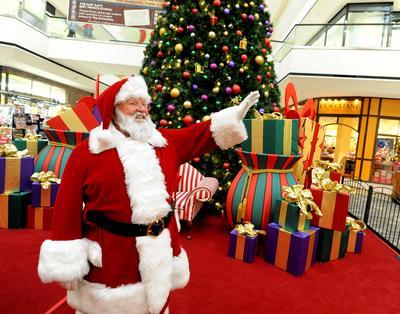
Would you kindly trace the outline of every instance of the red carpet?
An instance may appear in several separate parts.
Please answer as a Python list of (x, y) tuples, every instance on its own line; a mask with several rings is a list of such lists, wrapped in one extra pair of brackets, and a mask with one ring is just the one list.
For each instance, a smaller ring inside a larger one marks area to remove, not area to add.
[[(348, 253), (345, 258), (334, 262), (315, 265), (301, 277), (295, 277), (267, 263), (259, 255), (254, 263), (248, 264), (227, 257), (228, 236), (229, 230), (224, 220), (210, 215), (195, 223), (192, 233), (192, 240), (186, 240), (182, 234), (183, 245), (188, 252), (191, 265), (191, 281), (185, 289), (173, 292), (170, 307), (172, 314), (191, 313), (341, 313), (361, 312), (366, 313), (396, 313), (400, 307), (400, 262), (395, 253), (371, 233), (367, 232), (362, 255)], [(0, 242), (1, 246), (0, 261), (1, 269), (0, 274), (1, 286), (0, 313), (43, 313), (59, 301), (66, 293), (56, 285), (45, 285), (40, 283), (36, 271), (38, 251), (41, 242), (48, 236), (48, 232), (24, 230), (17, 231), (0, 230)], [(65, 304), (53, 313), (74, 313)]]

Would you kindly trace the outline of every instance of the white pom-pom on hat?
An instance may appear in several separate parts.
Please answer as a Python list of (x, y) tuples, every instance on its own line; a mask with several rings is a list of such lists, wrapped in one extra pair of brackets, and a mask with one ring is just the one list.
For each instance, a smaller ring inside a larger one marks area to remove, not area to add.
[(140, 98), (144, 99), (148, 103), (152, 100), (148, 93), (148, 89), (144, 79), (140, 74), (135, 76), (130, 76), (127, 80), (122, 86), (116, 95), (114, 105), (127, 100), (130, 98)]

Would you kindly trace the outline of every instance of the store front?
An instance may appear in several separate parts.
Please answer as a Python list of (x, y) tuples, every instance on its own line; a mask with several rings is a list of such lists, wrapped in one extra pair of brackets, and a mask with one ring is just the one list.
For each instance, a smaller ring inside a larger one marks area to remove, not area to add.
[(320, 158), (345, 165), (344, 172), (347, 176), (366, 181), (387, 184), (392, 184), (394, 174), (400, 170), (400, 100), (396, 99), (368, 98), (347, 98), (343, 99), (317, 99), (317, 118), (320, 123), (326, 126), (326, 132), (324, 148)]

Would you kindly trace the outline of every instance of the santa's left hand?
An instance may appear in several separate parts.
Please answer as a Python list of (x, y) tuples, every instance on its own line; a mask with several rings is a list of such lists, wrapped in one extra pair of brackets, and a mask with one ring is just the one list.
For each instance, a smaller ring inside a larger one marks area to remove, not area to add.
[(239, 105), (239, 118), (242, 119), (245, 117), (249, 109), (258, 102), (260, 96), (259, 91), (252, 91)]

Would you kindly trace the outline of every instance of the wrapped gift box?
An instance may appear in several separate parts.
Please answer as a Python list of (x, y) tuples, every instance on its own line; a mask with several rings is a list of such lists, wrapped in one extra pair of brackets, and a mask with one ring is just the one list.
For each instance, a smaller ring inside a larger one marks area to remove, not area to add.
[(27, 228), (29, 229), (44, 230), (51, 230), (52, 222), (53, 211), (53, 207), (40, 207), (28, 206), (27, 211)]
[(99, 123), (96, 118), (92, 112), (92, 105), (85, 102), (79, 102), (75, 107), (62, 113), (56, 117), (52, 118), (47, 121), (48, 126), (53, 129), (66, 130), (76, 131), (87, 132), (99, 125)]
[(27, 219), (27, 208), (30, 203), (31, 199), (31, 192), (18, 192), (14, 193), (10, 193), (0, 194), (0, 228), (8, 228), (12, 229), (25, 228)]
[(273, 119), (269, 120), (255, 119), (244, 119), (243, 121), (248, 133), (248, 139), (241, 144), (242, 150), (256, 153), (290, 155), (298, 155), (298, 120), (284, 119)]
[(286, 231), (291, 232), (309, 230), (310, 226), (310, 219), (306, 219), (306, 215), (300, 215), (300, 209), (296, 202), (290, 202), (280, 199), (276, 199), (276, 208), (278, 209), (275, 213), (274, 221), (283, 227)]
[(349, 237), (347, 249), (347, 252), (354, 253), (361, 253), (363, 244), (364, 237), (365, 235), (364, 231), (350, 230), (349, 233)]
[(315, 263), (317, 246), (319, 234), (319, 228), (313, 227), (306, 231), (287, 232), (279, 224), (271, 223), (268, 226), (265, 251), (265, 260), (270, 263), (294, 275), (299, 276), (302, 274)]
[(32, 185), (32, 206), (36, 207), (49, 206), (53, 206), (55, 202), (59, 186), (59, 184), (57, 183), (51, 183), (49, 188), (44, 190), (39, 182), (33, 182)]
[(228, 256), (249, 263), (253, 262), (255, 258), (257, 249), (257, 236), (253, 237), (243, 235), (239, 234), (237, 230), (231, 230), (228, 251)]
[(314, 215), (310, 224), (322, 228), (330, 229), (338, 231), (345, 231), (346, 219), (348, 213), (349, 201), (349, 194), (345, 192), (329, 191), (325, 191), (313, 185), (312, 185), (310, 189), (313, 195), (315, 202), (320, 209), (323, 215), (322, 217)]
[(346, 224), (346, 230), (343, 232), (328, 229), (320, 228), (320, 232), (317, 250), (317, 260), (321, 262), (327, 262), (336, 260), (344, 257), (348, 246), (349, 236), (349, 230)]
[(20, 192), (24, 192), (31, 191), (31, 184), (30, 177), (33, 173), (34, 167), (34, 157), (0, 157), (0, 194), (5, 193)]
[(27, 139), (17, 138), (15, 139), (14, 139), (13, 143), (17, 148), (20, 151), (26, 149), (28, 150), (28, 154), (34, 156), (32, 157), (36, 157), (40, 152), (43, 149), (47, 146), (48, 142), (48, 141), (44, 139), (33, 140)]

